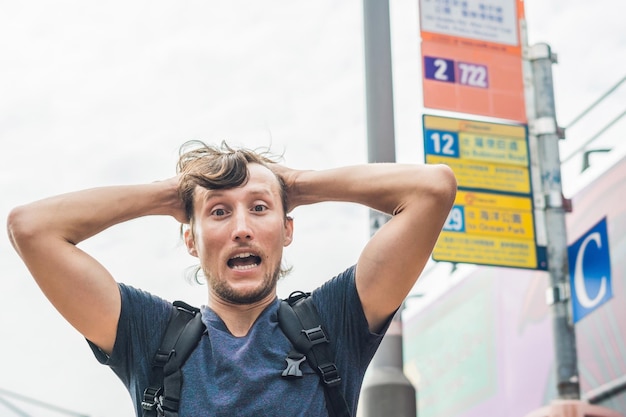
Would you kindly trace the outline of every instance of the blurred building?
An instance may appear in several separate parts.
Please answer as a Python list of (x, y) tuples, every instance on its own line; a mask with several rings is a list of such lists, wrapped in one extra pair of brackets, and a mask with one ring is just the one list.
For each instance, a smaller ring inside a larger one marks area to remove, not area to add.
[[(416, 301), (404, 314), (404, 354), (405, 372), (417, 388), (418, 417), (520, 417), (548, 403), (556, 397), (552, 322), (545, 295), (550, 281), (547, 272), (521, 269), (479, 266), (463, 266), (454, 275), (463, 274), (442, 293), (433, 299)], [(577, 274), (578, 284), (572, 285), (572, 301), (576, 330), (581, 396), (591, 402), (626, 414), (626, 153), (623, 147), (605, 157), (602, 164), (586, 170), (577, 185), (578, 189), (572, 196), (572, 212), (566, 215), (570, 261), (570, 278)], [(590, 275), (595, 275), (595, 281), (580, 284)]]

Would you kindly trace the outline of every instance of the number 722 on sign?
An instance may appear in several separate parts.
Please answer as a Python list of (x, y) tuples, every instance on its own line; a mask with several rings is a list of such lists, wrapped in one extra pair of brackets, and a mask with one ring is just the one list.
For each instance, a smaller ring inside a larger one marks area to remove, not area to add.
[(473, 63), (463, 62), (459, 62), (449, 59), (428, 56), (424, 56), (424, 74), (426, 79), (451, 83), (456, 83), (471, 87), (488, 88), (489, 84), (488, 70), (487, 66)]

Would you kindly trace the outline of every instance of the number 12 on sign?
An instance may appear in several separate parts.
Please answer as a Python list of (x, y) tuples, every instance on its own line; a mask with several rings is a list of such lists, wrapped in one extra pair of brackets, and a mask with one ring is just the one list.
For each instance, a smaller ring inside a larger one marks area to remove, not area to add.
[(426, 154), (436, 155), (457, 158), (459, 157), (459, 145), (458, 132), (438, 130), (431, 130), (427, 129), (425, 133), (427, 138), (426, 143)]
[(453, 60), (443, 58), (424, 56), (424, 68), (425, 78), (432, 80), (451, 83), (458, 83), (466, 86), (482, 88), (488, 88), (488, 70), (487, 66), (483, 65), (465, 62), (456, 62)]

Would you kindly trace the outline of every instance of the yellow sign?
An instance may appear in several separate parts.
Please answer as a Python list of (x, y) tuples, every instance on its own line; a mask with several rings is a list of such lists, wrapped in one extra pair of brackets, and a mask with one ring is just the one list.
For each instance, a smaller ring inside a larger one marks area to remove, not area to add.
[(458, 191), (453, 207), (433, 253), (434, 260), (531, 268), (536, 268), (537, 262), (532, 205), (531, 197), (524, 197), (464, 191)]
[(522, 166), (528, 166), (528, 154), (525, 142), (525, 138), (509, 137), (471, 133), (460, 132), (459, 139), (461, 144), (460, 153), (460, 158), (499, 164), (503, 163)]
[(442, 261), (528, 268), (538, 268), (538, 249), (536, 245), (526, 128), (522, 126), (498, 124), (433, 116), (424, 116), (424, 151), (426, 163), (442, 163), (448, 165), (455, 173), (459, 189), (456, 200), (433, 252), (433, 259)]
[(526, 135), (526, 131), (524, 127), (519, 125), (510, 125), (491, 123), (460, 119), (426, 115), (424, 117), (424, 124), (427, 128), (451, 131), (461, 131), (470, 133), (485, 134), (491, 134), (497, 136), (503, 136), (521, 139), (525, 139)]
[(426, 163), (435, 164), (441, 163), (449, 166), (455, 174), (458, 186), (462, 188), (489, 190), (527, 194), (531, 192), (530, 183), (529, 168), (510, 165), (500, 165), (468, 160), (439, 156), (427, 155), (426, 159)]
[(467, 192), (459, 192), (456, 199), (458, 205), (464, 205), (465, 223), (465, 231), (469, 234), (479, 234), (500, 237), (520, 238), (534, 240), (534, 230), (531, 199), (524, 197), (502, 196), (497, 195)]
[(525, 194), (529, 194), (531, 190), (529, 168), (529, 157), (526, 139), (526, 131), (525, 126), (507, 125), (425, 115), (424, 122), (425, 155), (427, 163), (443, 163), (450, 166), (455, 173), (459, 187), (466, 188)]
[(537, 265), (536, 247), (534, 241), (495, 238), (491, 237), (477, 236), (447, 232), (442, 232), (433, 253), (433, 259), (440, 261), (481, 264), (536, 269)]

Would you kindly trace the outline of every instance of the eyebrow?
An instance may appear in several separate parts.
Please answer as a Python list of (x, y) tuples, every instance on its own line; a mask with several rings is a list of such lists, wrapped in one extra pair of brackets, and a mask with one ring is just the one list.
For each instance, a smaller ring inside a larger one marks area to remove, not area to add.
[[(209, 201), (215, 198), (223, 197), (228, 189), (224, 190), (218, 189), (220, 190), (206, 190), (205, 194), (204, 201)], [(264, 188), (254, 189), (250, 190), (247, 194), (254, 196), (265, 197), (263, 198), (274, 197), (273, 193), (269, 190)]]

